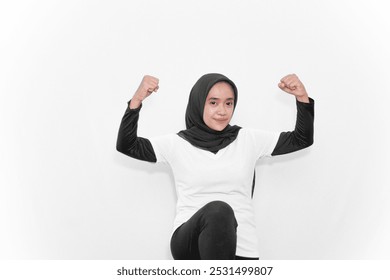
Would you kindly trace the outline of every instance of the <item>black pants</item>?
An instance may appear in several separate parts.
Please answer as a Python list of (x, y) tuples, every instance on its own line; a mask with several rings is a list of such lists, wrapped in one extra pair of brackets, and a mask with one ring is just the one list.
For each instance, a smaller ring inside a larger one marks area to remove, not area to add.
[(173, 258), (177, 260), (200, 260), (202, 259), (209, 260), (248, 259), (253, 259), (251, 258), (240, 257), (235, 255), (237, 238), (236, 232), (237, 224), (233, 209), (227, 203), (220, 201), (214, 201), (207, 204), (196, 212), (189, 220), (176, 229), (171, 239), (171, 250)]

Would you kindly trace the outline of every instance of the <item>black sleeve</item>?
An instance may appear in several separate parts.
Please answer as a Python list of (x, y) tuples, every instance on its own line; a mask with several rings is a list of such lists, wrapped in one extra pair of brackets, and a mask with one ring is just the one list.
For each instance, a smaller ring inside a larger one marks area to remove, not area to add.
[(271, 155), (273, 156), (285, 154), (300, 150), (310, 146), (313, 144), (314, 124), (314, 99), (309, 98), (310, 103), (305, 103), (296, 101), (297, 109), (297, 116), (296, 123), (294, 131), (282, 132), (279, 137), (278, 141)]
[(130, 109), (128, 105), (121, 122), (118, 134), (116, 149), (120, 152), (133, 158), (150, 162), (157, 162), (156, 156), (151, 143), (147, 138), (137, 137), (137, 132), (139, 115), (142, 105), (136, 109)]

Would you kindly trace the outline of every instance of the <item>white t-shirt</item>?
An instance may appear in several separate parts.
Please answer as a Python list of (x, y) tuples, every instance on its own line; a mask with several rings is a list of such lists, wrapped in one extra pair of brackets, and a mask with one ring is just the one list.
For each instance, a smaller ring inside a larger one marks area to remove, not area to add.
[(176, 216), (174, 222), (174, 230), (189, 219), (192, 215), (209, 202), (219, 200), (226, 202), (233, 208), (238, 225), (237, 230), (237, 244), (236, 255), (247, 257), (259, 257), (253, 207), (251, 198), (254, 168), (258, 159), (265, 156), (270, 156), (277, 143), (280, 133), (268, 132), (260, 130), (242, 128), (239, 132), (237, 138), (225, 148), (220, 150), (216, 154), (196, 147), (176, 134), (172, 134), (148, 139), (152, 144), (158, 163), (168, 163), (172, 168), (178, 200), (176, 208)]

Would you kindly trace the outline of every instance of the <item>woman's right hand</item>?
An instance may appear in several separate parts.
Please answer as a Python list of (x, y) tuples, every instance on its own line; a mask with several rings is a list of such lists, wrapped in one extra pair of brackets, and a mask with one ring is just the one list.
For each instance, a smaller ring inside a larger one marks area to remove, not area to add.
[(149, 75), (145, 75), (142, 80), (130, 103), (130, 109), (134, 109), (139, 107), (144, 99), (145, 99), (149, 96), (154, 92), (156, 92), (159, 88), (159, 79), (155, 77)]

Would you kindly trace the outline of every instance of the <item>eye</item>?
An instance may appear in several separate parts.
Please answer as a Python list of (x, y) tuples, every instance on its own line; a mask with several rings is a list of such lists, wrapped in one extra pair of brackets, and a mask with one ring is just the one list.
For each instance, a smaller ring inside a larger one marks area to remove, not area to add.
[(210, 101), (210, 105), (216, 105), (216, 101)]
[(233, 102), (230, 101), (226, 103), (227, 105), (227, 106), (231, 107), (229, 106), (233, 106)]

